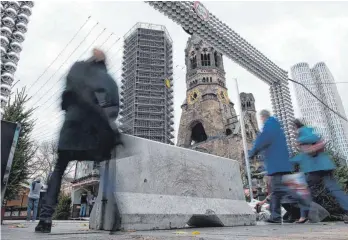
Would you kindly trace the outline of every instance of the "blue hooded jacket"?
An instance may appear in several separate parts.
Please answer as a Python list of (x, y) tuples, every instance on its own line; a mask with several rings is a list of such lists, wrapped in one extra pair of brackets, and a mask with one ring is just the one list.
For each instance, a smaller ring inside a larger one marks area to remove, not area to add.
[[(336, 168), (335, 164), (334, 164), (329, 155), (325, 152), (321, 152), (316, 156), (314, 157), (308, 154), (304, 153), (300, 153), (291, 159), (291, 162), (298, 163), (300, 164), (300, 168), (302, 172), (306, 173), (318, 171), (323, 171), (332, 170)], [(299, 129), (299, 132), (297, 140), (299, 144), (313, 144), (319, 141), (320, 141), (320, 137), (316, 134), (314, 132), (313, 128), (304, 126)]]
[(286, 140), (284, 132), (278, 120), (274, 117), (270, 117), (265, 123), (262, 131), (255, 140), (253, 148), (249, 152), (249, 157), (252, 157), (259, 153), (259, 152), (264, 151), (264, 160), (268, 175), (272, 175), (278, 173), (284, 173), (293, 171), (293, 167), (289, 159), (289, 154)]

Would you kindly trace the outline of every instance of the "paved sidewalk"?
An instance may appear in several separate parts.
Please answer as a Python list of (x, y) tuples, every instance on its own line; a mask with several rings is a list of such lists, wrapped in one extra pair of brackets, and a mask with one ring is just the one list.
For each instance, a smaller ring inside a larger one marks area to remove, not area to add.
[(82, 240), (136, 240), (187, 240), (191, 239), (200, 240), (219, 240), (223, 239), (240, 240), (296, 240), (300, 239), (307, 240), (344, 240), (348, 239), (348, 225), (343, 223), (334, 223), (304, 224), (300, 225), (296, 224), (272, 225), (268, 225), (264, 224), (256, 226), (241, 227), (221, 228), (179, 229), (181, 230), (156, 231), (122, 232), (111, 233), (100, 231), (89, 230), (88, 222), (82, 221), (55, 221), (51, 234), (37, 234), (33, 232), (36, 223), (28, 223), (23, 221), (9, 222), (5, 221), (1, 228), (1, 239), (6, 240), (12, 239), (29, 240), (35, 239), (36, 240), (42, 239), (53, 240), (63, 239)]

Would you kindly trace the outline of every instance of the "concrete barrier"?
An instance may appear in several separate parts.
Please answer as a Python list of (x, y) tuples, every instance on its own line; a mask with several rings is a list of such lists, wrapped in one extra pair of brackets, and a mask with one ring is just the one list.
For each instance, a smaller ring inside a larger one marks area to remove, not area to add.
[[(256, 221), (256, 217), (245, 200), (240, 174), (239, 163), (233, 160), (161, 143), (131, 136), (124, 135), (125, 147), (119, 147), (116, 151), (116, 160), (109, 161), (109, 171), (105, 173), (105, 162), (101, 169), (101, 179), (98, 196), (90, 218), (90, 228), (102, 230), (145, 230), (182, 228), (190, 226), (196, 227), (254, 225)], [(101, 212), (103, 202), (105, 203), (105, 212)], [(104, 195), (103, 201), (103, 184), (106, 184)]]

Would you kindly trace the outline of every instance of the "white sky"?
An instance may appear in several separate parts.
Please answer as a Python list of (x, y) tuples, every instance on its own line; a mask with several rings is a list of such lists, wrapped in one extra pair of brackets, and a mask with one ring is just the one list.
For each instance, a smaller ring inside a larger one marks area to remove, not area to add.
[[(36, 139), (47, 140), (55, 136), (61, 125), (62, 118), (59, 106), (60, 91), (64, 82), (62, 76), (71, 65), (75, 61), (82, 55), (82, 59), (87, 58), (90, 52), (88, 47), (104, 28), (106, 28), (95, 45), (100, 46), (113, 31), (113, 34), (102, 48), (106, 50), (120, 37), (122, 38), (109, 50), (110, 59), (109, 66), (111, 73), (116, 71), (115, 78), (119, 77), (121, 73), (122, 48), (123, 36), (138, 22), (144, 22), (165, 25), (173, 40), (174, 66), (181, 66), (174, 69), (175, 129), (177, 133), (181, 112), (180, 106), (185, 98), (185, 72), (181, 69), (184, 64), (184, 50), (189, 36), (175, 23), (154, 9), (144, 2), (61, 2), (42, 1), (36, 2), (29, 24), (16, 76), (20, 81), (14, 88), (28, 86), (30, 96), (34, 94), (29, 106), (40, 106), (35, 113), (37, 120), (36, 127), (33, 134)], [(202, 1), (208, 10), (219, 18), (253, 45), (274, 62), (284, 69), (290, 72), (290, 67), (299, 62), (308, 62), (312, 67), (316, 62), (324, 61), (328, 66), (337, 82), (348, 81), (348, 72), (343, 68), (348, 65), (348, 2), (236, 2)], [(238, 77), (240, 91), (253, 93), (255, 97), (257, 110), (266, 108), (271, 110), (269, 91), (267, 85), (232, 61), (225, 57), (224, 62), (230, 99), (236, 104), (236, 94), (232, 77)], [(57, 56), (86, 20), (91, 15), (90, 20), (64, 52), (38, 81), (38, 78)], [(348, 114), (348, 84), (337, 84), (345, 109)], [(77, 47), (98, 20), (99, 23), (81, 45)], [(297, 107), (292, 90), (293, 104), (298, 117)], [(69, 57), (76, 47), (78, 49)]]

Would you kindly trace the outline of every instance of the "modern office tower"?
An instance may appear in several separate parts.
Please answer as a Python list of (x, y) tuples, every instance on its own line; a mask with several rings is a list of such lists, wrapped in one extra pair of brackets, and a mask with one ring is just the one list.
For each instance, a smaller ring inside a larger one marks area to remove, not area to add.
[(120, 122), (123, 133), (153, 140), (169, 144), (173, 144), (172, 139), (174, 138), (173, 131), (174, 118), (173, 111), (173, 66), (172, 41), (169, 34), (164, 26), (144, 23), (138, 23), (124, 36), (124, 51), (122, 67), (122, 73)]
[(1, 35), (0, 37), (1, 43), (1, 92), (0, 96), (1, 102), (1, 116), (3, 112), (3, 108), (6, 104), (9, 96), (11, 92), (11, 88), (14, 81), (14, 75), (17, 69), (17, 65), (20, 58), (20, 53), (22, 50), (22, 44), (25, 39), (25, 35), (24, 35), (27, 31), (27, 27), (32, 10), (31, 9), (35, 4), (31, 1), (1, 1), (0, 8), (1, 6)]
[[(326, 141), (330, 141), (332, 145), (344, 159), (348, 161), (348, 123), (339, 116), (328, 109), (321, 103), (314, 98), (308, 91), (298, 84), (294, 84), (295, 91), (300, 110), (303, 118), (306, 122), (316, 128), (318, 132)], [(325, 63), (321, 62), (316, 64), (311, 69), (307, 63), (298, 63), (291, 68), (291, 71), (293, 79), (306, 85), (309, 90), (331, 108), (345, 118), (347, 118), (343, 107), (342, 101), (339, 95), (333, 76)]]

